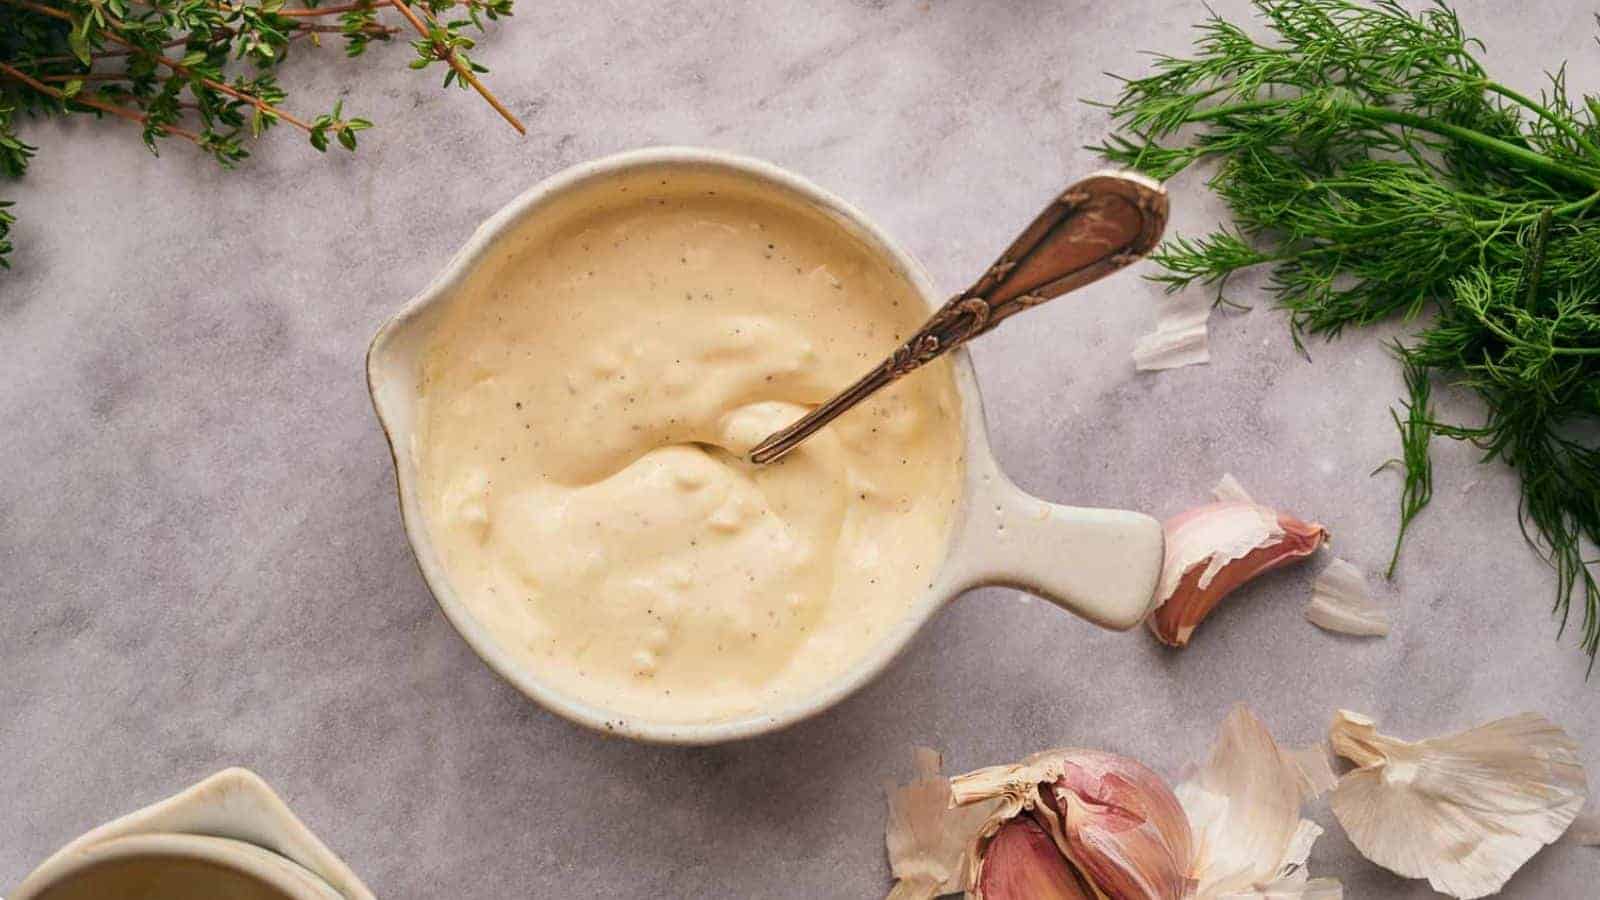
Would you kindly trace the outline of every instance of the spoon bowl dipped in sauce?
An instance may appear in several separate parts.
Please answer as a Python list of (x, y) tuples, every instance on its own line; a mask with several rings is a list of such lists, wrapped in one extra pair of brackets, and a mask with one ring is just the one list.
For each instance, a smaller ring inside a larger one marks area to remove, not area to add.
[(1057, 506), (1025, 496), (994, 469), (970, 364), (959, 350), (884, 388), (776, 463), (757, 467), (746, 459), (755, 444), (823, 403), (924, 325), (936, 295), (919, 267), (857, 212), (809, 183), (770, 165), (707, 151), (668, 148), (624, 154), (564, 172), (530, 191), (488, 222), (437, 281), (380, 332), (369, 354), (369, 382), (395, 456), (406, 527), (425, 577), (450, 619), (492, 666), (535, 700), (579, 723), (643, 740), (705, 744), (771, 731), (836, 703), (879, 671), (945, 600), (974, 585), (1000, 583), (1032, 589), (1103, 625), (1129, 628), (1145, 615), (1159, 570), (1160, 525), (1140, 514)]

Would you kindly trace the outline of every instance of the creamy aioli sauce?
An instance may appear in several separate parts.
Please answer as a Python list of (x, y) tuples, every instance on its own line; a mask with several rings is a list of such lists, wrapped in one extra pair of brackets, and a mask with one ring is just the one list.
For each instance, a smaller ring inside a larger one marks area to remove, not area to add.
[(963, 470), (958, 398), (945, 361), (902, 381), (842, 418), (778, 463), (757, 469), (739, 458), (755, 443), (852, 381), (919, 325), (929, 312), (913, 287), (842, 226), (797, 202), (729, 179), (689, 173), (601, 188), (488, 265), (444, 314), (424, 365), (424, 408), (417, 452), (427, 526), (455, 592), (503, 646), (563, 692), (625, 718), (704, 723), (757, 713), (817, 691), (860, 660), (904, 615), (933, 579), (948, 539)]

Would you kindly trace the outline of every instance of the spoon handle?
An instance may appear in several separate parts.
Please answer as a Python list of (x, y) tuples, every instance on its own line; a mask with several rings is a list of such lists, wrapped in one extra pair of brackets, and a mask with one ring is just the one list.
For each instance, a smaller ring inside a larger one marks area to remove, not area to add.
[(769, 436), (749, 453), (752, 463), (763, 464), (778, 459), (828, 423), (886, 385), (996, 326), (1008, 317), (1100, 279), (1143, 257), (1159, 242), (1169, 213), (1166, 192), (1157, 182), (1132, 173), (1108, 172), (1094, 174), (1076, 183), (1052, 201), (970, 288), (954, 297), (932, 315), (923, 326), (872, 371), (797, 421)]

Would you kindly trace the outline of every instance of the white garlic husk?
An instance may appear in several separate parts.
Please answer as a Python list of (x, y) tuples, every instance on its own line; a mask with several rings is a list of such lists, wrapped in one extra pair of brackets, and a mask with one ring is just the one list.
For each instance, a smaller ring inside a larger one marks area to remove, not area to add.
[(968, 880), (969, 850), (995, 803), (981, 803), (963, 807), (952, 806), (949, 778), (940, 775), (941, 754), (929, 748), (915, 748), (916, 778), (904, 785), (887, 784), (888, 818), (885, 834), (887, 852), (895, 882), (887, 900), (925, 900), (962, 889)]
[(1312, 598), (1305, 610), (1306, 618), (1319, 627), (1329, 631), (1358, 636), (1387, 636), (1392, 628), (1387, 611), (1372, 601), (1367, 588), (1365, 576), (1359, 568), (1345, 560), (1334, 557), (1314, 581)]
[(1370, 860), (1407, 878), (1426, 878), (1435, 891), (1466, 900), (1495, 894), (1536, 851), (1560, 837), (1583, 809), (1588, 793), (1585, 775), (1577, 756), (1577, 746), (1561, 728), (1533, 712), (1516, 715), (1448, 736), (1410, 742), (1378, 734), (1373, 720), (1341, 709), (1329, 732), (1335, 751), (1359, 766), (1341, 778), (1329, 798), (1334, 814), (1358, 850)]
[(1196, 883), (1195, 900), (1220, 900), (1224, 898), (1293, 897), (1337, 898), (1343, 893), (1336, 880), (1309, 881), (1305, 863), (1321, 828), (1301, 815), (1302, 806), (1332, 785), (1333, 777), (1325, 752), (1281, 749), (1264, 724), (1247, 708), (1239, 704), (1227, 715), (1206, 762), (1175, 790), (1192, 828), (1196, 848), (1190, 876)]

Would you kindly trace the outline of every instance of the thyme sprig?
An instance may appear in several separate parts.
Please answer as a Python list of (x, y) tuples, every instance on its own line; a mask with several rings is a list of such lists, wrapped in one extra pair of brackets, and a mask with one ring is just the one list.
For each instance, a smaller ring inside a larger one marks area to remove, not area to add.
[[(1395, 420), (1401, 434), (1405, 479), (1396, 547), (1432, 495), (1428, 441), (1435, 436), (1470, 441), (1519, 473), (1523, 532), (1557, 572), (1555, 611), (1564, 630), (1575, 596), (1583, 610), (1580, 643), (1593, 660), (1600, 649), (1600, 587), (1590, 549), (1600, 542), (1600, 155), (1600, 96), (1571, 96), (1561, 67), (1536, 98), (1492, 79), (1476, 56), (1484, 49), (1442, 2), (1414, 13), (1393, 0), (1254, 0), (1254, 10), (1272, 36), (1263, 42), (1215, 13), (1199, 25), (1192, 57), (1156, 56), (1152, 75), (1122, 81), (1121, 93), (1109, 107), (1118, 131), (1096, 149), (1114, 161), (1165, 179), (1204, 159), (1218, 163), (1207, 185), (1228, 203), (1235, 224), (1205, 236), (1175, 238), (1154, 255), (1169, 290), (1200, 283), (1220, 288), (1231, 273), (1260, 266), (1270, 269), (1269, 291), (1290, 314), (1294, 341), (1393, 318), (1432, 315), (1397, 352), (1405, 367), (1409, 398)], [(1485, 401), (1485, 420), (1475, 427), (1438, 421), (1428, 401), (1433, 376), (1467, 385)]]
[[(361, 56), (373, 42), (387, 42), (402, 29), (381, 21), (379, 13), (391, 9), (414, 33), (412, 69), (444, 66), (444, 83), (474, 90), (521, 133), (524, 125), (477, 77), (489, 71), (468, 54), (476, 46), (468, 33), (512, 14), (512, 0), (367, 0), (322, 7), (314, 0), (292, 7), (282, 0), (248, 3), (231, 0), (0, 0), (0, 176), (22, 177), (37, 149), (17, 135), (22, 117), (82, 113), (119, 118), (138, 125), (152, 154), (170, 137), (192, 143), (227, 168), (249, 156), (247, 144), (281, 121), (303, 133), (318, 152), (334, 144), (354, 152), (360, 132), (372, 127), (370, 120), (344, 115), (342, 99), (323, 115), (302, 117), (284, 107), (287, 96), (273, 75), (297, 41), (317, 45), (325, 35), (342, 37), (347, 57)], [(9, 268), (13, 203), (0, 201), (0, 268)]]

